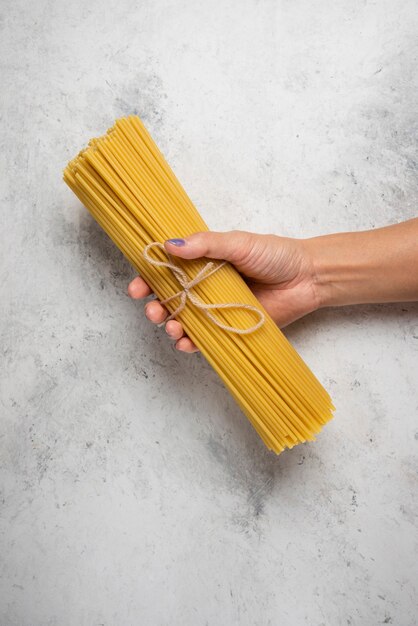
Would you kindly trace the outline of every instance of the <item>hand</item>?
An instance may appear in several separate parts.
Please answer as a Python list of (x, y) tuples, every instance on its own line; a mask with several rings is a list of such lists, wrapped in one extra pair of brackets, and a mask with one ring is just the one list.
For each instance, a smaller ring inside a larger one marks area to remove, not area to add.
[[(185, 259), (192, 259), (203, 257), (226, 260), (233, 264), (246, 281), (251, 290), (276, 323), (282, 327), (315, 310), (320, 306), (319, 295), (315, 286), (315, 273), (313, 260), (306, 241), (270, 235), (260, 235), (239, 231), (224, 232), (204, 232), (196, 233), (184, 239), (167, 240), (164, 245), (169, 254)], [(176, 349), (190, 353), (198, 350), (190, 338), (186, 336), (180, 323), (174, 319), (166, 323), (166, 331), (170, 338), (176, 341)], [(150, 301), (145, 306), (145, 314), (150, 321), (161, 324), (168, 315), (168, 310), (157, 301)], [(134, 299), (144, 298), (152, 293), (149, 286), (142, 278), (138, 277), (129, 284), (128, 293)]]

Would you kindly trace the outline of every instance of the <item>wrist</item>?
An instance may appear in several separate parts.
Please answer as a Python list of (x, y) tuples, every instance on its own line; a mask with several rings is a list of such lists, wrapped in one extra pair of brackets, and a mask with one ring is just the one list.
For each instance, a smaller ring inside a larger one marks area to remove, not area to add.
[(304, 241), (311, 260), (312, 276), (312, 282), (318, 308), (347, 305), (360, 302), (359, 295), (365, 288), (370, 278), (366, 262), (361, 253), (363, 243), (359, 241), (359, 234), (353, 233), (338, 233), (311, 238)]

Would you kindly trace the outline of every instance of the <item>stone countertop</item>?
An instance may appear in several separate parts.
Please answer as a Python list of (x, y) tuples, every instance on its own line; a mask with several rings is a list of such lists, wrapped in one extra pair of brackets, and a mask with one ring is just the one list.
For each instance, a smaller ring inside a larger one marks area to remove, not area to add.
[(183, 0), (62, 2), (18, 0), (3, 7), (0, 25), (1, 107), (0, 195), (2, 200), (1, 325), (1, 424), (0, 625), (5, 626), (294, 626), (417, 625), (418, 535), (418, 305), (366, 306), (316, 312), (285, 332), (330, 392), (337, 407), (336, 417), (313, 444), (300, 446), (277, 457), (267, 451), (203, 357), (177, 354), (163, 332), (145, 321), (141, 304), (130, 301), (125, 292), (133, 271), (61, 181), (62, 169), (90, 137), (103, 133), (118, 116), (138, 112), (212, 229), (236, 228), (302, 237), (336, 231), (369, 229), (417, 215), (417, 13), (415, 0), (392, 2), (236, 0), (215, 3)]

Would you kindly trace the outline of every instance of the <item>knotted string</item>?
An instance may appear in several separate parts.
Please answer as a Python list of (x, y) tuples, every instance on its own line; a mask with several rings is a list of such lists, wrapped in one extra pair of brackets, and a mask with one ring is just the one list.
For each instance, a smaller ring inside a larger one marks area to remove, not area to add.
[[(163, 305), (168, 303), (177, 298), (180, 298), (180, 303), (174, 312), (159, 325), (160, 326), (177, 316), (185, 307), (188, 299), (195, 306), (204, 312), (207, 317), (215, 324), (222, 329), (231, 332), (244, 335), (249, 334), (257, 330), (264, 324), (265, 316), (263, 312), (253, 305), (242, 303), (229, 303), (207, 304), (202, 301), (191, 289), (226, 265), (226, 261), (216, 264), (210, 261), (199, 271), (193, 279), (189, 279), (185, 271), (180, 267), (172, 262), (159, 261), (148, 254), (153, 248), (157, 248), (163, 251), (171, 261), (172, 257), (165, 250), (164, 246), (158, 242), (152, 242), (145, 247), (143, 251), (143, 256), (146, 261), (152, 265), (158, 267), (165, 267), (171, 270), (182, 288), (176, 293), (161, 302)], [(259, 319), (257, 323), (246, 329), (242, 329), (226, 325), (217, 319), (210, 311), (216, 309), (231, 309), (233, 308), (251, 311), (257, 315)]]

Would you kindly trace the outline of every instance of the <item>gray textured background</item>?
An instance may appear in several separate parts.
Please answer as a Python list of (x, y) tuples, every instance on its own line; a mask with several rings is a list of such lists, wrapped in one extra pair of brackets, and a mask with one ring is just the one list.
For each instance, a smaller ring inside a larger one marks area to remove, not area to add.
[(1, 463), (0, 626), (255, 626), (417, 625), (418, 426), (417, 407), (418, 306), (412, 304), (318, 312), (286, 332), (333, 396), (339, 411), (316, 442), (276, 457), (267, 452), (203, 358), (177, 354), (162, 332), (145, 322), (140, 304), (129, 301), (125, 291), (133, 272), (61, 181), (62, 168), (90, 137), (102, 133), (117, 116), (139, 112), (209, 224), (217, 230), (236, 228), (298, 236), (378, 226), (417, 215), (417, 2), (325, 0), (166, 1), (12, 2), (0, 3), (1, 123), (1, 252)]

